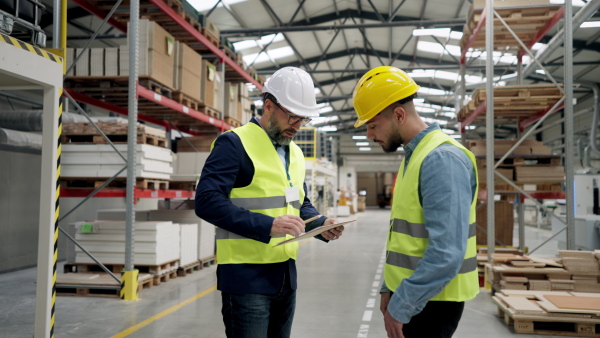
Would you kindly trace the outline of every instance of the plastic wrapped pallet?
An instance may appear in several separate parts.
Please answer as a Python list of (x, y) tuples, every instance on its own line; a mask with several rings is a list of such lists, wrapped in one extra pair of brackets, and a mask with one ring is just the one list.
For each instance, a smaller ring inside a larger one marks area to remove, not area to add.
[[(180, 234), (179, 225), (171, 222), (135, 222), (135, 228), (134, 263), (138, 265), (159, 265), (178, 260), (180, 253)], [(107, 264), (124, 264), (125, 258), (125, 222), (101, 221), (93, 222), (76, 222), (76, 240), (97, 259), (101, 262)], [(93, 263), (93, 260), (77, 247), (75, 262), (80, 263)]]
[(7, 129), (0, 129), (0, 144), (6, 144), (15, 146), (35, 148), (36, 149), (41, 149), (42, 145), (42, 135), (34, 133), (28, 132), (18, 131)]
[[(42, 131), (43, 127), (42, 119), (43, 119), (43, 110), (20, 110), (18, 111), (8, 111), (0, 113), (0, 127), (20, 131)], [(67, 112), (63, 112), (62, 117), (62, 123), (75, 122), (89, 122), (84, 116)]]

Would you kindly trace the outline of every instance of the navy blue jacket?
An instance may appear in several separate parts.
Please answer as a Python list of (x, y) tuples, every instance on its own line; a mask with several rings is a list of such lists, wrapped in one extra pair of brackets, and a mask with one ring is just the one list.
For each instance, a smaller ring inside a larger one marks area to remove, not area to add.
[[(203, 168), (196, 192), (195, 211), (198, 216), (206, 221), (231, 232), (265, 243), (269, 242), (273, 217), (248, 211), (232, 204), (228, 196), (232, 189), (248, 186), (251, 182), (255, 171), (252, 161), (246, 152), (238, 135), (232, 132), (226, 132), (217, 138), (214, 147)], [(217, 288), (223, 292), (251, 294), (275, 294), (280, 290), (284, 282), (288, 280), (292, 289), (297, 289), (297, 274), (295, 261), (291, 259), (285, 262), (269, 264), (227, 264), (219, 265), (217, 269)], [(300, 217), (305, 220), (319, 214), (307, 197), (305, 197), (300, 210)], [(321, 225), (327, 217), (321, 217), (306, 226), (306, 231)], [(249, 123), (258, 124), (258, 120), (254, 118)], [(304, 191), (306, 196), (306, 183), (304, 184)], [(265, 147), (275, 145), (266, 143)], [(320, 235), (319, 239), (324, 240)]]

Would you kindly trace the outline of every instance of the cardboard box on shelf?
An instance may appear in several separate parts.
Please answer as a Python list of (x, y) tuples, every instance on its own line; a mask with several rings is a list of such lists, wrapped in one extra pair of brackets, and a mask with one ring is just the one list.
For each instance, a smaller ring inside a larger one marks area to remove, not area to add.
[(557, 181), (563, 181), (565, 177), (565, 172), (563, 166), (517, 166), (515, 169), (515, 181), (532, 182)]
[(196, 100), (201, 101), (201, 96), (202, 56), (184, 43), (176, 42), (175, 53), (176, 51), (174, 74), (174, 88)]
[[(177, 152), (194, 152), (196, 151), (201, 152), (210, 152), (210, 148), (213, 142), (217, 137), (217, 135), (209, 135), (205, 136), (186, 137), (186, 139), (179, 139), (177, 142)], [(193, 149), (190, 145), (190, 142), (194, 147)]]
[[(513, 172), (514, 172), (512, 168), (499, 168), (495, 170), (497, 171), (502, 175), (511, 180), (513, 179)], [(486, 182), (487, 180), (487, 173), (486, 168), (480, 167), (477, 168), (478, 174), (479, 182)], [(500, 176), (494, 175), (495, 179), (493, 180), (496, 182), (505, 182), (499, 177)]]
[[(169, 87), (173, 87), (173, 76), (175, 60), (175, 38), (159, 25), (146, 19), (140, 19), (139, 24), (139, 56), (138, 60), (140, 77), (150, 77), (164, 85)], [(129, 46), (123, 46), (120, 50), (121, 63), (120, 66), (120, 75), (129, 75)]]
[(201, 100), (205, 105), (210, 107), (215, 108), (215, 99), (214, 94), (215, 88), (216, 72), (216, 68), (213, 64), (206, 60), (202, 60), (202, 65), (201, 69), (202, 73), (201, 78), (201, 87), (202, 91)]
[[(512, 155), (550, 155), (551, 153), (550, 148), (545, 146), (540, 142), (532, 140), (524, 140), (512, 153)], [(504, 155), (519, 141), (517, 140), (496, 139), (494, 142), (494, 155)], [(486, 155), (486, 140), (468, 140), (466, 146), (474, 155)]]

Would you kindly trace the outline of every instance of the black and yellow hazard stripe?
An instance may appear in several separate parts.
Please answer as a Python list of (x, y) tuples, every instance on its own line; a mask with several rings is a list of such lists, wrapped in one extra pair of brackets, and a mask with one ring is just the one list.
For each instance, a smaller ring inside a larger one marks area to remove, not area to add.
[(62, 63), (62, 59), (55, 55), (44, 50), (16, 39), (7, 35), (0, 33), (0, 41), (30, 52), (38, 55), (45, 58), (58, 63)]
[[(60, 211), (59, 205), (60, 189), (61, 157), (62, 147), (61, 142), (63, 126), (62, 123), (62, 101), (59, 105), (57, 124), (57, 160), (56, 164), (57, 168), (56, 174), (55, 195), (55, 208), (53, 240), (54, 245), (53, 250), (52, 290), (51, 299), (50, 337), (54, 338), (55, 317), (56, 295), (57, 262), (58, 256), (58, 223)], [(0, 33), (0, 41), (32, 53), (57, 63), (63, 64), (63, 58), (55, 55), (44, 50), (4, 34)], [(59, 98), (61, 98), (63, 93), (63, 88), (59, 88)]]
[[(55, 196), (55, 210), (53, 246), (53, 261), (52, 290), (51, 309), (50, 332), (50, 338), (54, 338), (55, 316), (56, 294), (57, 262), (58, 256), (58, 240), (59, 228), (58, 223), (60, 211), (59, 203), (60, 191), (61, 158), (62, 146), (61, 142), (63, 125), (62, 124), (62, 113), (63, 109), (61, 100), (58, 111), (57, 142), (56, 183), (55, 187), (56, 191)], [(63, 89), (59, 88), (59, 97), (62, 96)]]
[(139, 270), (135, 269), (131, 271), (127, 271), (123, 270), (121, 273), (121, 284), (120, 297), (122, 300), (131, 301), (138, 300), (138, 285), (139, 287), (138, 280)]

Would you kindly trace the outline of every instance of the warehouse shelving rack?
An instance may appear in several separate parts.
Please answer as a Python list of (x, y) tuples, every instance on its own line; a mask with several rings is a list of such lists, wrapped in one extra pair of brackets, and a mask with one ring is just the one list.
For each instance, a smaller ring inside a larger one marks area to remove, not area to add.
[[(521, 137), (513, 147), (499, 160), (495, 164), (493, 156), (486, 156), (486, 167), (495, 169), (550, 115), (564, 107), (565, 111), (566, 149), (573, 149), (573, 108), (571, 103), (564, 106), (564, 102), (573, 102), (572, 59), (572, 36), (573, 24), (572, 1), (568, 0), (549, 17), (546, 22), (537, 27), (538, 30), (525, 45), (522, 40), (523, 36), (518, 36), (506, 22), (507, 18), (503, 18), (494, 8), (494, 0), (486, 0), (485, 5), (478, 22), (471, 34), (463, 37), (466, 41), (463, 46), (461, 57), (461, 83), (463, 98), (465, 90), (466, 55), (469, 49), (474, 46), (478, 35), (485, 26), (485, 49), (488, 54), (486, 61), (486, 101), (481, 102), (472, 114), (466, 117), (461, 125), (461, 132), (464, 136), (466, 126), (472, 122), (485, 111), (486, 137), (486, 154), (494, 154), (494, 123), (495, 119), (494, 108), (494, 62), (492, 54), (496, 47), (510, 47), (519, 49), (517, 57), (518, 80), (521, 84), (523, 75), (522, 58), (525, 54), (529, 55), (534, 63), (543, 68), (541, 64), (530, 51), (533, 45), (541, 39), (564, 16), (564, 25), (565, 37), (564, 42), (565, 78), (564, 89), (546, 72), (564, 96), (554, 104), (539, 111), (533, 111), (531, 115), (518, 122), (518, 133)], [(494, 182), (496, 174), (515, 189), (519, 194), (519, 248), (524, 252), (524, 215), (523, 198), (527, 197), (539, 204), (536, 199), (553, 198), (566, 198), (567, 204), (567, 220), (565, 229), (567, 230), (567, 248), (571, 250), (574, 246), (574, 214), (573, 155), (572, 151), (565, 151), (566, 180), (566, 191), (564, 195), (557, 193), (528, 193), (495, 170), (487, 170), (486, 182)], [(495, 243), (495, 226), (494, 203), (487, 203), (488, 261), (492, 261)], [(487, 201), (493, 201), (495, 193), (493, 184), (487, 184)], [(495, 40), (495, 34), (503, 32), (511, 35), (504, 35), (509, 39)], [(530, 124), (534, 124), (524, 135), (520, 135)], [(529, 252), (532, 253), (547, 242), (546, 241)], [(559, 234), (555, 233), (549, 240)]]
[(38, 48), (2, 34), (0, 34), (0, 46), (2, 53), (0, 60), (0, 89), (6, 90), (43, 89), (43, 134), (40, 202), (38, 253), (37, 280), (36, 292), (35, 337), (41, 337), (48, 336), (54, 326), (54, 287), (56, 268), (56, 245), (59, 192), (57, 188), (60, 169), (60, 147), (59, 136), (62, 125), (59, 104), (60, 93), (62, 86), (63, 62), (61, 58)]
[[(131, 46), (129, 66), (132, 71), (128, 80), (128, 103), (119, 105), (100, 99), (102, 96), (87, 95), (68, 88), (63, 95), (71, 100), (83, 115), (87, 115), (76, 102), (81, 102), (117, 113), (128, 117), (129, 135), (135, 134), (135, 127), (138, 120), (162, 126), (168, 131), (173, 129), (198, 135), (208, 128), (222, 132), (234, 128), (222, 119), (222, 115), (218, 118), (193, 109), (140, 85), (138, 81), (137, 62), (138, 31), (140, 12), (140, 0), (132, 0), (125, 9), (131, 17), (130, 31), (128, 37)], [(62, 197), (86, 197), (71, 212), (91, 197), (125, 197), (127, 210), (126, 221), (126, 232), (125, 275), (122, 280), (127, 280), (127, 273), (133, 272), (133, 246), (135, 241), (133, 227), (133, 206), (138, 198), (159, 198), (166, 199), (193, 198), (195, 192), (183, 190), (152, 190), (136, 188), (135, 168), (136, 164), (135, 151), (137, 141), (135, 137), (129, 137), (127, 145), (128, 153), (125, 165), (111, 180), (126, 169), (127, 173), (127, 190), (103, 189), (110, 180), (97, 189), (62, 189)], [(252, 82), (260, 90), (263, 86), (214, 44), (180, 16), (169, 6), (178, 0), (152, 0), (148, 2), (155, 6), (158, 14), (176, 23), (169, 28), (179, 31), (177, 37), (180, 41), (187, 36), (185, 43), (195, 42), (190, 46), (196, 49), (201, 48), (215, 56), (221, 63), (222, 78), (237, 81)], [(111, 17), (92, 3), (84, 0), (74, 0), (78, 5), (103, 19), (103, 23), (97, 29), (92, 40), (106, 22), (127, 34), (125, 25)], [(49, 307), (41, 308), (35, 311), (40, 320), (40, 332), (36, 331), (36, 336), (47, 336), (51, 330), (41, 324), (43, 320), (49, 319)], [(66, 41), (66, 1), (62, 0), (62, 39)], [(42, 278), (38, 283), (38, 288), (49, 288), (55, 286)], [(50, 259), (56, 255), (40, 249), (40, 259)], [(62, 66), (56, 82), (62, 87)], [(118, 0), (109, 13), (114, 13), (122, 2)], [(144, 114), (138, 114), (138, 103), (143, 104)], [(47, 298), (47, 293), (38, 293), (40, 301)], [(126, 294), (124, 300), (137, 300), (137, 293), (131, 298)], [(43, 236), (45, 232), (40, 231), (41, 239), (51, 238), (51, 236)], [(46, 173), (56, 173), (56, 170), (42, 170)], [(53, 187), (53, 185), (43, 183), (43, 187)], [(44, 163), (57, 163), (45, 159)], [(66, 46), (66, 42), (62, 51), (64, 56)], [(53, 142), (44, 142), (45, 147)], [(57, 174), (52, 178), (60, 179)], [(39, 325), (36, 318), (36, 330)], [(57, 8), (60, 1), (55, 1)], [(58, 137), (53, 137), (54, 144)], [(43, 121), (54, 121), (52, 118)], [(59, 191), (58, 187), (51, 192)]]

